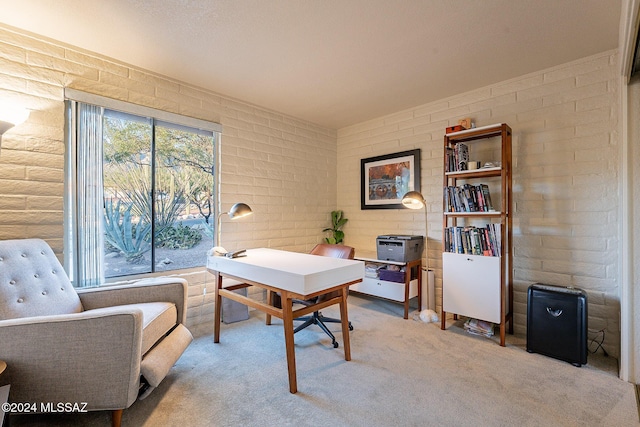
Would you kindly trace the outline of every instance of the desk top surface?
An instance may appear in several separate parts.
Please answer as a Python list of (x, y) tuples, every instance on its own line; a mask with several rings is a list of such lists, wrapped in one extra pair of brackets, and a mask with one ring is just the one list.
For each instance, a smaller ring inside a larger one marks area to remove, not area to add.
[(221, 256), (208, 256), (207, 265), (209, 269), (228, 275), (289, 291), (302, 295), (306, 295), (346, 283), (362, 279), (364, 275), (364, 265), (362, 261), (335, 258), (264, 248), (249, 249), (246, 256), (232, 259)]

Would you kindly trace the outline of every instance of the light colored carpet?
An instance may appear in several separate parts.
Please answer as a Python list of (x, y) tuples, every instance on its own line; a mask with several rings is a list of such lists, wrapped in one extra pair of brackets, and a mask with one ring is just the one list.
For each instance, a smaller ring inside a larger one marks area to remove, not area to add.
[[(273, 326), (265, 326), (263, 313), (253, 312), (249, 320), (222, 326), (220, 344), (213, 344), (211, 325), (195, 330), (196, 339), (160, 386), (145, 400), (136, 402), (124, 412), (123, 426), (443, 426), (639, 426), (634, 386), (591, 364), (577, 368), (568, 363), (525, 351), (523, 338), (509, 337), (507, 348), (500, 347), (495, 340), (468, 335), (455, 325), (442, 332), (437, 325), (401, 319), (402, 306), (372, 298), (350, 296), (349, 313), (355, 329), (351, 333), (352, 361), (345, 362), (342, 347), (334, 349), (326, 336), (314, 326), (295, 335), (298, 385), (299, 393), (289, 394), (283, 332), (280, 321), (275, 318)], [(108, 426), (111, 420), (108, 411), (78, 415), (12, 416), (10, 425), (77, 425)], [(332, 307), (323, 311), (325, 315), (335, 315), (338, 311)], [(330, 329), (340, 331), (339, 325), (333, 324)], [(341, 334), (337, 332), (338, 341), (342, 344)]]

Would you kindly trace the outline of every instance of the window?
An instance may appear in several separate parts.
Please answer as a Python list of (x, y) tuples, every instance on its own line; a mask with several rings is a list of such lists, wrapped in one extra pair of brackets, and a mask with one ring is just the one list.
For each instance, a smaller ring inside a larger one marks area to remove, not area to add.
[(194, 120), (152, 110), (143, 115), (126, 111), (128, 104), (117, 103), (120, 109), (74, 101), (68, 101), (68, 151), (66, 174), (67, 199), (66, 204), (65, 260), (67, 269), (75, 286), (96, 286), (108, 278), (202, 266), (206, 264), (206, 251), (213, 245), (215, 221), (215, 153), (219, 136), (216, 124), (205, 122), (206, 128), (180, 123)]

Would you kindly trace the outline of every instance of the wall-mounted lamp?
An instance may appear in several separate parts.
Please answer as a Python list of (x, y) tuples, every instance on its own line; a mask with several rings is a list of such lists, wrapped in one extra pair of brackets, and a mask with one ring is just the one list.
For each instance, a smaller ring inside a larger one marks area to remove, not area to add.
[(221, 217), (225, 214), (229, 215), (230, 219), (235, 219), (244, 217), (252, 214), (253, 212), (251, 208), (247, 204), (243, 203), (235, 203), (228, 212), (223, 212), (218, 215), (217, 222), (217, 239), (216, 246), (221, 246)]
[(19, 107), (14, 107), (7, 105), (0, 105), (0, 137), (4, 133), (11, 128), (24, 122), (28, 118), (29, 114), (29, 110)]
[(0, 104), (0, 140), (1, 142), (2, 135), (8, 130), (15, 126), (24, 122), (28, 118), (29, 114), (29, 110), (25, 109), (26, 108), (17, 107), (5, 104)]

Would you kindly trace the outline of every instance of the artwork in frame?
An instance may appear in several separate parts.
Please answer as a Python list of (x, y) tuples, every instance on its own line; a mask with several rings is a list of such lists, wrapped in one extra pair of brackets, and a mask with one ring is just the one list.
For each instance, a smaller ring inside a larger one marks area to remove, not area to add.
[(401, 202), (402, 197), (409, 191), (420, 191), (420, 150), (416, 149), (385, 155), (362, 159), (361, 164), (361, 209), (398, 209), (404, 207)]

